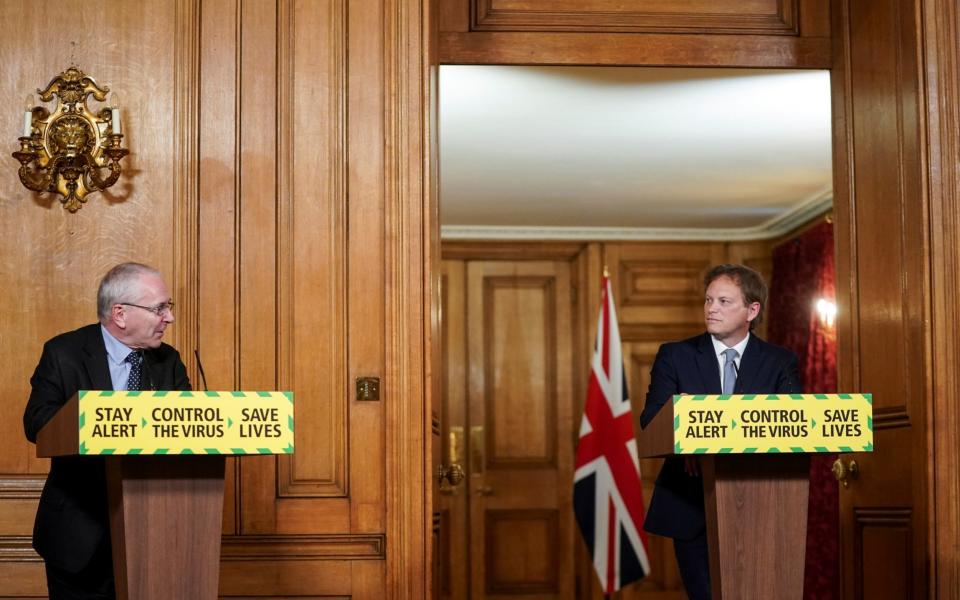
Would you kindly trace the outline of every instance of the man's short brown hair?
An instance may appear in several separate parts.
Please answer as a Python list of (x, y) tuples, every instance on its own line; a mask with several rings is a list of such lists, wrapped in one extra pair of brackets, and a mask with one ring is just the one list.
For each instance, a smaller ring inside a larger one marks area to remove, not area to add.
[(728, 277), (737, 284), (741, 291), (745, 305), (749, 305), (756, 302), (760, 305), (757, 317), (750, 322), (750, 329), (753, 330), (756, 325), (762, 322), (768, 293), (768, 288), (759, 272), (746, 266), (738, 264), (721, 264), (710, 269), (704, 276), (704, 290), (716, 279), (723, 276)]

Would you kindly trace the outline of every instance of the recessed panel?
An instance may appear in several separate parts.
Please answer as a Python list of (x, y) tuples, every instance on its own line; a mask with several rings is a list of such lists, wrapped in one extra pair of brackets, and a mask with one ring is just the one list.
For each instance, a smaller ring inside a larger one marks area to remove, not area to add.
[(855, 511), (856, 530), (858, 534), (855, 550), (858, 554), (856, 578), (859, 590), (857, 597), (872, 600), (898, 600), (909, 597), (913, 587), (911, 577), (911, 515), (909, 510), (899, 509), (863, 509)]
[(491, 510), (486, 513), (485, 533), (486, 589), (487, 593), (512, 594), (548, 593), (558, 591), (558, 554), (560, 550), (557, 546), (558, 513), (554, 510)]
[(474, 19), (473, 29), (480, 31), (532, 31), (707, 32), (797, 34), (797, 3), (792, 0), (472, 0)]
[(281, 352), (286, 358), (280, 364), (291, 364), (289, 375), (284, 378), (297, 394), (297, 451), (292, 460), (283, 495), (341, 496), (347, 493), (347, 393), (346, 307), (347, 303), (345, 150), (344, 146), (345, 34), (345, 8), (339, 1), (325, 4), (295, 3), (293, 18), (281, 24), (290, 38), (289, 54), (280, 54), (295, 77), (281, 80), (285, 109), (280, 115), (281, 148), (290, 152), (285, 158), (291, 189), (279, 198), (279, 240), (281, 268)]
[(852, 120), (852, 143), (856, 150), (853, 157), (857, 197), (865, 200), (854, 203), (856, 230), (871, 233), (857, 238), (856, 266), (858, 287), (859, 347), (860, 380), (874, 390), (874, 410), (889, 422), (909, 423), (905, 401), (922, 393), (917, 366), (923, 364), (923, 340), (918, 330), (923, 304), (922, 232), (912, 229), (903, 215), (914, 212), (921, 192), (917, 179), (920, 167), (914, 136), (903, 132), (914, 130), (916, 82), (911, 72), (911, 61), (902, 55), (897, 42), (904, 34), (905, 18), (898, 18), (898, 3), (885, 0), (867, 3), (850, 2), (850, 22), (872, 34), (864, 39), (852, 35), (850, 47), (852, 112), (858, 117)]
[(555, 341), (556, 330), (554, 280), (546, 277), (491, 277), (484, 280), (485, 389), (487, 413), (488, 466), (535, 467), (555, 463), (555, 422), (556, 386)]
[(623, 306), (660, 306), (666, 304), (698, 304), (702, 298), (702, 274), (710, 265), (706, 262), (678, 261), (623, 261), (620, 265), (621, 281), (620, 292)]

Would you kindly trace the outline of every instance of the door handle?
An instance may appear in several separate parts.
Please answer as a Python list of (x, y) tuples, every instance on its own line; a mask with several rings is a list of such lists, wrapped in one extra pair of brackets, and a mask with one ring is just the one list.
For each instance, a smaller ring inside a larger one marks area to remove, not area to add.
[(462, 459), (463, 436), (464, 430), (462, 426), (451, 426), (448, 437), (448, 448), (447, 465), (440, 464), (437, 471), (437, 475), (439, 483), (440, 492), (447, 495), (451, 495), (455, 493), (455, 488), (462, 482), (465, 477), (465, 471), (461, 465)]
[(461, 465), (457, 463), (453, 463), (448, 466), (440, 465), (438, 468), (438, 480), (442, 490), (444, 487), (445, 481), (447, 485), (447, 489), (451, 489), (457, 487), (463, 480), (465, 476), (465, 473)]
[(842, 484), (845, 489), (849, 487), (850, 480), (854, 480), (858, 478), (859, 474), (859, 466), (855, 460), (851, 459), (845, 465), (842, 457), (838, 457), (836, 461), (833, 463), (832, 470), (836, 480)]

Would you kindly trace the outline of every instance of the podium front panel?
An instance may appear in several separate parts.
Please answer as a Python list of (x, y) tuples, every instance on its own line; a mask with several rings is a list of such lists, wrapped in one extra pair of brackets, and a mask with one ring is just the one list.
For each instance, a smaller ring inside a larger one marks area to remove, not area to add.
[(77, 453), (83, 455), (179, 455), (200, 454), (215, 455), (288, 454), (294, 451), (294, 398), (292, 392), (142, 391), (80, 391), (77, 413), (78, 443)]

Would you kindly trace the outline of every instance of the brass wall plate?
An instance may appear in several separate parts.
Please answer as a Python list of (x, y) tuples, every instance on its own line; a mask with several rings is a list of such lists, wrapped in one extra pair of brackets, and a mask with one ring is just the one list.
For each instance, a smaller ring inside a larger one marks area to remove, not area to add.
[(361, 401), (380, 401), (379, 393), (380, 381), (378, 377), (358, 377), (356, 380), (356, 400)]

